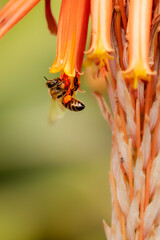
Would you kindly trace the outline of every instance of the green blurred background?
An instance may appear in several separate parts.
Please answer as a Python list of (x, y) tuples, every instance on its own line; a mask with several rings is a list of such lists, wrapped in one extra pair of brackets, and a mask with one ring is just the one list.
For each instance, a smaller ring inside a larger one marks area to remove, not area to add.
[[(103, 218), (110, 224), (110, 193), (108, 179), (111, 143), (111, 134), (108, 126), (101, 115), (99, 109), (90, 89), (86, 85), (82, 76), (82, 89), (87, 92), (78, 94), (78, 99), (82, 100), (86, 106), (84, 111), (77, 113), (66, 111), (64, 118), (58, 121), (53, 126), (48, 123), (48, 113), (50, 105), (50, 100), (43, 76), (54, 78), (48, 71), (55, 58), (56, 52), (56, 37), (51, 35), (48, 31), (44, 13), (44, 1), (41, 1), (31, 12), (3, 37), (0, 43), (0, 53), (1, 57), (0, 66), (0, 177), (0, 240), (91, 240), (100, 240), (105, 239), (102, 222)], [(61, 1), (53, 0), (52, 5), (53, 12), (57, 21)], [(8, 1), (0, 0), (0, 9)]]

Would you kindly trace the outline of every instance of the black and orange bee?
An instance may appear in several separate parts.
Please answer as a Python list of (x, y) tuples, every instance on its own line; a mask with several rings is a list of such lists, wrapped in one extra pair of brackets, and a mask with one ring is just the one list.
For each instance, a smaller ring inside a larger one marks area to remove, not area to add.
[(44, 77), (47, 81), (46, 86), (48, 87), (49, 91), (50, 94), (53, 100), (57, 100), (59, 99), (61, 104), (66, 108), (72, 111), (80, 111), (84, 109), (85, 107), (85, 106), (82, 102), (77, 99), (72, 97), (75, 91), (77, 91), (77, 90), (79, 86), (78, 82), (78, 78), (79, 77), (75, 76), (73, 85), (75, 86), (71, 89), (70, 90), (68, 94), (68, 89), (66, 86), (65, 82), (61, 79), (60, 78), (52, 79), (50, 80), (45, 77)]

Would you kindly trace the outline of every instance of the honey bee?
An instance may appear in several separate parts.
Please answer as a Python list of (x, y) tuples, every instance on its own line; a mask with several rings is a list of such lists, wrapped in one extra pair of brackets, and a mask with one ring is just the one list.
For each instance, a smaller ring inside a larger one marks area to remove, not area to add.
[(71, 110), (72, 111), (80, 111), (84, 109), (85, 107), (85, 106), (82, 102), (77, 99), (72, 97), (75, 91), (77, 91), (78, 87), (79, 87), (78, 78), (79, 77), (75, 76), (73, 84), (74, 84), (74, 86), (71, 90), (70, 88), (70, 93), (68, 93), (68, 85), (67, 87), (64, 81), (63, 83), (63, 80), (59, 78), (49, 80), (45, 77), (44, 77), (47, 81), (46, 86), (48, 87), (49, 91), (50, 94), (53, 100), (55, 100), (60, 99), (60, 103), (67, 109)]

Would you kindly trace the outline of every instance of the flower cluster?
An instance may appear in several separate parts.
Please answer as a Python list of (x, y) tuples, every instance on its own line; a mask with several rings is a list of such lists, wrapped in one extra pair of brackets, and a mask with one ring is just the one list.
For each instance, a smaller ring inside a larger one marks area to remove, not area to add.
[[(101, 86), (101, 79), (105, 83), (111, 106), (111, 110), (105, 101), (98, 88), (94, 88), (94, 93), (99, 105), (101, 111), (105, 119), (110, 125), (112, 132), (112, 148), (110, 178), (112, 201), (112, 211), (111, 228), (104, 222), (104, 227), (108, 240), (118, 239), (119, 240), (124, 239), (132, 240), (136, 239), (143, 240), (160, 239), (160, 128), (160, 36), (160, 0), (62, 0), (58, 24), (58, 29), (54, 18), (51, 13), (50, 5), (50, 1), (46, 0), (46, 17), (51, 33), (57, 33), (57, 55), (53, 64), (50, 69), (51, 73), (60, 72), (60, 77), (67, 86), (67, 92), (72, 90), (76, 91), (80, 85), (80, 78), (83, 59), (85, 53), (86, 57), (84, 64), (86, 71), (91, 80), (91, 86), (95, 82)], [(0, 38), (28, 12), (35, 5), (40, 1), (36, 0), (9, 0), (8, 2), (0, 12)], [(91, 15), (91, 40), (89, 50), (85, 51), (89, 14)], [(74, 85), (75, 77), (78, 77), (78, 86), (75, 90)]]

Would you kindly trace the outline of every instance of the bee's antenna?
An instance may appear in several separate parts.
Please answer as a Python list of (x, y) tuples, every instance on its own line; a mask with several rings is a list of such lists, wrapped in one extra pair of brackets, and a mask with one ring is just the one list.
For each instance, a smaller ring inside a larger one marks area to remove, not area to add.
[(44, 76), (44, 77), (46, 80), (47, 81), (49, 80)]

